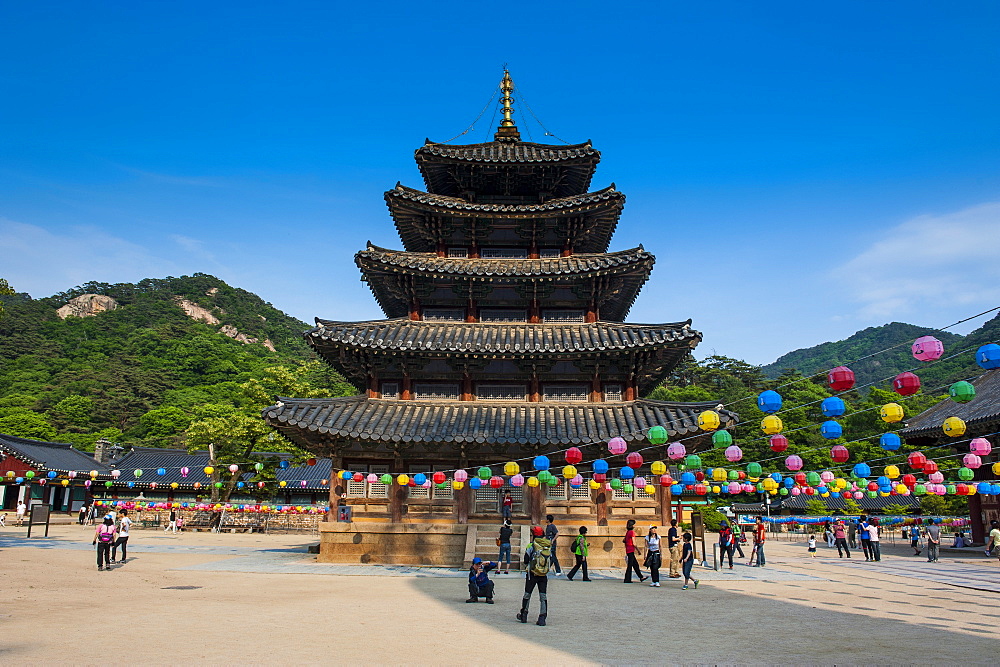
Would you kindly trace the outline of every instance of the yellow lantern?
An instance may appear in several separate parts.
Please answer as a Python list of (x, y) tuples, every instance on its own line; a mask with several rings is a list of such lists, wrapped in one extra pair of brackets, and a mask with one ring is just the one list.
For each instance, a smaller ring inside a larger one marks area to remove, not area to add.
[[(287, 486), (287, 482), (283, 480), (279, 482), (279, 486), (281, 487), (285, 487)], [(196, 485), (197, 487), (197, 482)]]
[(92, 479), (97, 477), (98, 475), (98, 471), (94, 470), (91, 470), (89, 474)]
[(727, 480), (728, 476), (727, 471), (723, 468), (714, 468), (712, 473), (712, 477), (714, 481), (723, 481)]
[(838, 489), (842, 489), (846, 488), (847, 484), (847, 481), (843, 478), (836, 478), (835, 483)]
[(458, 481), (452, 481), (452, 486), (454, 490), (460, 490), (465, 487), (464, 486), (464, 482)]
[(562, 474), (565, 479), (571, 479), (575, 477), (578, 473), (577, 468), (572, 465), (565, 465), (562, 470)]
[(211, 475), (214, 471), (214, 467), (210, 466), (206, 466), (204, 469), (204, 473), (207, 475)]
[(895, 489), (898, 494), (903, 494), (907, 491), (907, 487), (903, 484), (901, 483), (896, 485)]
[(997, 462), (992, 464), (992, 470), (993, 474), (998, 475), (1000, 475), (1000, 461)]
[(765, 477), (762, 483), (765, 490), (769, 491), (777, 489), (778, 484), (775, 480), (770, 477)]
[(508, 476), (513, 476), (519, 474), (520, 470), (520, 466), (515, 462), (511, 461), (504, 465), (504, 474)]
[(716, 412), (711, 410), (706, 410), (699, 415), (698, 420), (698, 425), (701, 430), (709, 431), (718, 429), (721, 423), (720, 415)]
[(61, 485), (65, 487), (69, 485), (69, 481), (68, 479), (64, 479), (62, 480), (61, 481)]
[[(600, 483), (594, 480), (590, 480), (588, 485), (590, 489), (595, 490), (599, 489), (602, 485)], [(646, 488), (649, 488), (648, 484)]]
[(527, 478), (526, 482), (529, 487), (538, 487), (539, 485), (539, 481), (537, 477), (532, 476)]
[(882, 497), (887, 497), (891, 495), (891, 493), (889, 492), (884, 492), (880, 491), (879, 494)]
[(170, 485), (172, 489), (176, 489), (179, 488), (179, 484), (176, 482), (172, 482)]
[(654, 461), (650, 467), (652, 475), (661, 476), (667, 472), (667, 467), (664, 462), (660, 461)]
[(885, 467), (884, 472), (885, 476), (891, 479), (895, 479), (899, 477), (900, 471), (898, 467), (894, 465), (889, 465)]
[(778, 492), (777, 489), (773, 489), (775, 490), (768, 491), (769, 495), (773, 496), (777, 495)]
[(717, 494), (721, 492), (721, 487), (717, 486), (719, 485), (715, 485), (711, 487), (713, 493)]
[(783, 424), (781, 419), (774, 415), (768, 415), (761, 421), (761, 429), (765, 434), (772, 435), (780, 433), (783, 429)]
[(823, 497), (825, 498), (830, 496), (829, 492), (824, 493), (820, 494), (822, 498)]
[(646, 495), (651, 496), (655, 495), (655, 488), (652, 484), (647, 484), (643, 489)]
[(961, 437), (966, 431), (966, 424), (962, 419), (953, 416), (946, 419), (943, 424), (942, 427), (945, 434), (951, 437)]
[(902, 406), (896, 403), (888, 403), (880, 408), (880, 416), (883, 421), (889, 423), (896, 423), (901, 421), (904, 416), (904, 410)]
[(408, 485), (409, 481), (409, 476), (405, 474), (401, 474), (396, 477), (396, 481), (398, 485), (403, 486)]

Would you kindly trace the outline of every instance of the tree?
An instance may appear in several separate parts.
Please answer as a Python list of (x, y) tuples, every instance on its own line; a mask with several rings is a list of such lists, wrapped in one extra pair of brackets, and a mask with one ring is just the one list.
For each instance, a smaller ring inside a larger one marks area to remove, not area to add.
[(89, 397), (77, 395), (71, 395), (61, 400), (49, 411), (51, 415), (58, 424), (79, 427), (87, 426), (90, 422), (93, 410), (93, 400)]
[(861, 516), (864, 512), (863, 508), (852, 498), (847, 498), (844, 503), (843, 514), (850, 516)]
[[(14, 290), (10, 286), (8, 282), (4, 279), (0, 277), (0, 297), (5, 296), (10, 296), (15, 294)], [(0, 300), (0, 319), (4, 316), (5, 312), (4, 305), (2, 300)]]
[(0, 419), (0, 433), (20, 437), (44, 441), (52, 441), (56, 439), (57, 431), (44, 416), (35, 412), (25, 411), (23, 412), (16, 412)]
[(945, 516), (967, 516), (969, 512), (967, 499), (956, 496), (951, 497), (934, 495), (925, 495), (920, 498), (920, 503), (921, 513), (926, 515)]
[(882, 512), (884, 515), (897, 516), (910, 514), (913, 509), (909, 506), (896, 503), (892, 503), (883, 507)]
[(814, 498), (809, 498), (805, 504), (805, 514), (811, 516), (825, 516), (829, 513), (826, 504), (821, 500)]

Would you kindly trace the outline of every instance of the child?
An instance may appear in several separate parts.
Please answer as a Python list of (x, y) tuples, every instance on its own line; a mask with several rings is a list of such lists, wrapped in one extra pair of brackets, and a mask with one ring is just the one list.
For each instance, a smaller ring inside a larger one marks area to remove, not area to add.
[(6, 518), (7, 514), (6, 513), (2, 513), (1, 515), (0, 513), (0, 527), (4, 527), (6, 524)]
[(816, 539), (815, 534), (811, 533), (809, 537), (808, 544), (808, 550), (810, 557), (815, 558), (816, 552)]
[(693, 552), (692, 537), (691, 533), (684, 532), (683, 537), (683, 542), (681, 562), (684, 579), (682, 590), (688, 590), (688, 581), (692, 581), (696, 590), (700, 581), (691, 577), (691, 573), (694, 561)]

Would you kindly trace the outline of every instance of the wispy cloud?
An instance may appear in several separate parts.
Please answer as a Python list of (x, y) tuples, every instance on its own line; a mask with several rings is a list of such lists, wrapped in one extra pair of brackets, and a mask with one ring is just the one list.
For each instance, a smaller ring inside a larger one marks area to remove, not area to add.
[(144, 170), (119, 163), (111, 162), (113, 166), (127, 172), (155, 182), (173, 185), (177, 185), (203, 187), (225, 187), (226, 183), (219, 179), (201, 177), (181, 176)]
[(1000, 264), (997, 260), (997, 243), (1000, 238), (1000, 202), (991, 202), (947, 214), (919, 216), (888, 230), (883, 237), (866, 250), (836, 269), (832, 276), (848, 288), (855, 301), (861, 305), (861, 317), (890, 319), (905, 314), (951, 306), (991, 306), (1000, 304)]

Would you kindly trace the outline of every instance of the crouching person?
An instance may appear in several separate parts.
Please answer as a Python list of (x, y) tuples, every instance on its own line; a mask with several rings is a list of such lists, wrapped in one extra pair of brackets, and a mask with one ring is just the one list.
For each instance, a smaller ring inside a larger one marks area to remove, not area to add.
[(484, 564), (481, 558), (474, 557), (469, 573), (469, 580), (468, 584), (470, 597), (465, 602), (472, 603), (478, 602), (478, 597), (486, 597), (486, 604), (493, 604), (494, 582), (489, 579), (488, 572), (496, 567), (498, 563), (488, 562)]

